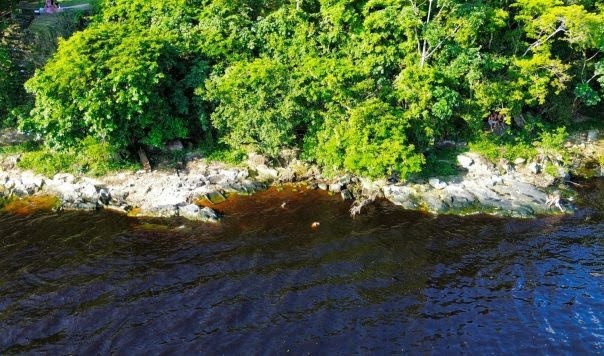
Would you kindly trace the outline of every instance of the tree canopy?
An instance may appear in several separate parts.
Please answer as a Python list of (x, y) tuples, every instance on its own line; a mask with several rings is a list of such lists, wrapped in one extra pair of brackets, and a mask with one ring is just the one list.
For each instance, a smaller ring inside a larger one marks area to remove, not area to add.
[[(21, 123), (29, 130), (41, 133), (50, 146), (70, 146), (90, 136), (119, 147), (142, 144), (158, 146), (170, 139), (192, 136), (274, 156), (284, 147), (301, 147), (305, 157), (322, 165), (328, 171), (344, 171), (374, 177), (397, 172), (406, 175), (420, 170), (426, 156), (440, 140), (470, 137), (483, 131), (487, 117), (494, 112), (502, 114), (511, 125), (512, 117), (529, 111), (544, 121), (561, 125), (581, 110), (601, 111), (604, 89), (604, 4), (598, 1), (526, 0), (507, 1), (405, 0), (261, 0), (103, 0), (97, 15), (86, 29), (60, 42), (58, 52), (25, 86), (36, 98), (32, 116)], [(4, 65), (0, 47), (0, 66)]]

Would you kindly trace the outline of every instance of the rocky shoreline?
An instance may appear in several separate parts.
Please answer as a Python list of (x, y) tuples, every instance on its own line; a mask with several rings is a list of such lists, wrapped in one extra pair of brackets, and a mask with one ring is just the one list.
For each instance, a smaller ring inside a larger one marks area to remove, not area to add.
[(263, 156), (251, 154), (245, 164), (235, 167), (220, 163), (210, 163), (202, 158), (190, 158), (181, 170), (172, 169), (118, 173), (98, 178), (82, 177), (61, 173), (48, 177), (17, 169), (18, 155), (3, 157), (0, 175), (0, 198), (52, 195), (60, 200), (60, 209), (94, 210), (108, 209), (135, 216), (164, 217), (180, 216), (194, 221), (219, 222), (220, 215), (199, 203), (205, 201), (218, 205), (232, 194), (252, 194), (273, 185), (296, 183), (304, 184), (310, 189), (322, 189), (341, 195), (342, 199), (355, 200), (350, 211), (353, 216), (377, 198), (382, 197), (406, 209), (421, 210), (437, 214), (460, 214), (485, 213), (504, 216), (523, 217), (573, 211), (572, 199), (559, 192), (569, 186), (570, 174), (589, 169), (592, 176), (603, 176), (604, 170), (599, 161), (593, 162), (604, 146), (603, 141), (590, 139), (573, 145), (580, 148), (581, 155), (575, 155), (571, 164), (564, 164), (561, 158), (543, 154), (531, 163), (519, 158), (514, 162), (502, 160), (495, 165), (477, 154), (469, 152), (456, 156), (460, 174), (398, 183), (396, 178), (372, 180), (346, 175), (330, 179), (324, 178), (318, 168), (299, 160), (294, 151), (284, 151), (278, 163), (272, 164)]

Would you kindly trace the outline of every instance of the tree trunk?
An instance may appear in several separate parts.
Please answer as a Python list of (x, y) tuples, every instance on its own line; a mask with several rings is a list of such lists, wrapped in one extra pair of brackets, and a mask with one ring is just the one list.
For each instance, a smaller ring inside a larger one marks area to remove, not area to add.
[(146, 171), (151, 171), (151, 166), (146, 154), (146, 153), (142, 147), (139, 147), (138, 152), (139, 159), (142, 165)]

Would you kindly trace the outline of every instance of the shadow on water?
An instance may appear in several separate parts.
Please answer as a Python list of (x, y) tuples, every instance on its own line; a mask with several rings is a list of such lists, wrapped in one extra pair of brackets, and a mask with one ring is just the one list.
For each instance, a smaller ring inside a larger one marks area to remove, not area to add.
[[(215, 207), (227, 215), (219, 225), (193, 223), (182, 220), (133, 219), (106, 213), (38, 213), (31, 216), (0, 214), (0, 352), (103, 353), (123, 352), (286, 353), (385, 353), (410, 351), (423, 353), (580, 352), (602, 353), (604, 338), (604, 226), (602, 217), (604, 180), (588, 181), (580, 197), (577, 215), (548, 217), (531, 220), (502, 219), (485, 216), (436, 216), (404, 211), (380, 201), (355, 220), (348, 216), (349, 205), (320, 191), (268, 191), (249, 197), (239, 197)], [(310, 228), (314, 221), (321, 222), (318, 229)]]

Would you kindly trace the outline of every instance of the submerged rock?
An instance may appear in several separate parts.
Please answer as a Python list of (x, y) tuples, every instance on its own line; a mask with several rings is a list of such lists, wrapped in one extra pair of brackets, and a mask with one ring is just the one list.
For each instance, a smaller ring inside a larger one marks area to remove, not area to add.
[(179, 208), (179, 215), (187, 219), (195, 221), (212, 222), (218, 222), (221, 220), (214, 210), (208, 207), (201, 208), (194, 204), (190, 204)]
[(205, 196), (206, 199), (213, 204), (219, 204), (225, 201), (226, 201), (226, 197), (219, 191), (210, 191), (212, 192), (208, 192)]
[(133, 210), (133, 216), (144, 216), (153, 217), (168, 218), (178, 216), (178, 210), (177, 206), (173, 205), (160, 205), (156, 206), (141, 208), (136, 211)]

